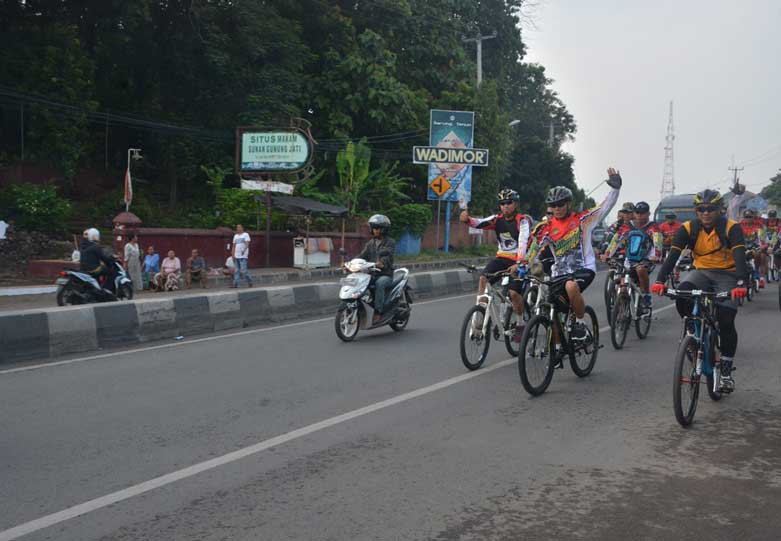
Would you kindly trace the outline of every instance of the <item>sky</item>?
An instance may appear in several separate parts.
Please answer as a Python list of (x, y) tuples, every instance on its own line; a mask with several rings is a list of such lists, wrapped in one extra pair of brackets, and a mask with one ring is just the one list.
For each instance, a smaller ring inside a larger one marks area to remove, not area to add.
[[(746, 168), (738, 174), (749, 190), (758, 192), (781, 167), (781, 0), (588, 0), (541, 0), (531, 13), (533, 24), (523, 23), (522, 34), (529, 51), (525, 60), (542, 64), (554, 82), (552, 86), (574, 116), (578, 126), (575, 142), (565, 144), (563, 150), (574, 155), (576, 182), (588, 192), (606, 177), (607, 166), (619, 168), (625, 181), (620, 201), (648, 201), (653, 208), (659, 200), (664, 164), (664, 151), (670, 100), (674, 100), (674, 156), (676, 193), (692, 193), (708, 187), (725, 191), (731, 184), (730, 159)], [(606, 194), (605, 184), (592, 194), (597, 201)]]

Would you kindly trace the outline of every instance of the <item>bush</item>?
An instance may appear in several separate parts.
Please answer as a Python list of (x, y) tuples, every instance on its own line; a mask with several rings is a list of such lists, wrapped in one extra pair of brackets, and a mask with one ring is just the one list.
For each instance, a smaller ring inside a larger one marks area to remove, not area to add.
[(5, 220), (13, 219), (18, 229), (22, 230), (56, 234), (64, 232), (66, 228), (66, 221), (71, 211), (70, 202), (58, 195), (55, 187), (50, 185), (40, 186), (29, 184), (12, 185), (3, 191), (0, 197), (0, 209)]
[(386, 213), (391, 222), (391, 227), (390, 232), (391, 236), (397, 239), (409, 229), (410, 233), (415, 236), (422, 236), (426, 229), (432, 221), (433, 215), (430, 206), (426, 204), (406, 204), (388, 210)]

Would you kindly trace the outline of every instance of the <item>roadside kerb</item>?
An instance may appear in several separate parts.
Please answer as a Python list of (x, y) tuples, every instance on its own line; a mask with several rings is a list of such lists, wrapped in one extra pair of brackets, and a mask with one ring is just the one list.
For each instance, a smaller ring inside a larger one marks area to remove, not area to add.
[[(0, 364), (49, 358), (53, 359), (67, 355), (127, 346), (181, 336), (191, 336), (334, 313), (338, 305), (339, 283), (329, 282), (244, 289), (237, 291), (215, 291), (192, 296), (77, 306), (0, 313)], [(475, 291), (477, 276), (460, 269), (410, 274), (410, 284), (413, 288), (413, 300)]]

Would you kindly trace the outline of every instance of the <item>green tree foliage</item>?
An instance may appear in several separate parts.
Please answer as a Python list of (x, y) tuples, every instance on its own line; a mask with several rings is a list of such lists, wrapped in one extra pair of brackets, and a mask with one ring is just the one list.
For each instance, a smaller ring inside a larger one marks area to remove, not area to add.
[[(293, 115), (310, 121), (317, 144), (315, 159), (317, 178), (299, 188), (300, 193), (347, 205), (357, 215), (426, 199), (426, 168), (410, 163), (411, 146), (427, 143), (429, 108), (447, 108), (476, 111), (475, 145), (491, 149), (491, 167), (474, 170), (472, 210), (493, 212), (497, 188), (515, 186), (527, 211), (538, 213), (545, 188), (559, 183), (575, 188), (571, 158), (559, 149), (575, 132), (574, 120), (553, 90), (543, 67), (526, 62), (519, 16), (526, 0), (269, 0), (264, 2), (223, 0), (85, 0), (77, 3), (47, 0), (0, 0), (0, 127), (0, 145), (12, 159), (20, 153), (17, 139), (20, 99), (2, 93), (10, 89), (37, 102), (27, 105), (25, 158), (53, 164), (70, 180), (82, 167), (109, 165), (107, 175), (121, 182), (128, 147), (144, 148), (145, 160), (133, 164), (135, 177), (147, 181), (137, 186), (140, 216), (147, 225), (205, 226), (232, 218), (249, 221), (251, 195), (230, 195), (217, 188), (204, 168), (231, 169), (236, 125), (286, 126)], [(475, 43), (463, 43), (462, 37), (495, 32), (497, 38), (483, 42), (483, 85), (476, 86)], [(45, 100), (71, 105), (73, 110), (46, 106)], [(552, 145), (548, 145), (548, 126), (552, 121), (556, 130)], [(102, 209), (114, 215), (113, 196)]]
[(432, 221), (433, 215), (430, 206), (425, 204), (412, 204), (401, 205), (387, 211), (387, 215), (391, 222), (390, 234), (393, 238), (398, 239), (407, 231), (416, 236), (421, 236)]
[(771, 184), (764, 187), (760, 194), (760, 195), (766, 199), (772, 204), (777, 206), (781, 206), (781, 173), (779, 173), (770, 179)]
[(46, 233), (61, 233), (65, 231), (65, 222), (71, 210), (70, 203), (59, 195), (53, 185), (39, 186), (28, 184), (11, 185), (0, 193), (0, 211), (4, 217), (15, 221), (16, 226), (24, 230)]

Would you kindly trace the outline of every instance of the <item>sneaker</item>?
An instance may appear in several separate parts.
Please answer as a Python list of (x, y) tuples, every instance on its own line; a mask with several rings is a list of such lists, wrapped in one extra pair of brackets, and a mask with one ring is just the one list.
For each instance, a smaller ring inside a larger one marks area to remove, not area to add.
[(764, 278), (760, 278), (759, 283), (759, 288), (762, 289), (765, 287), (766, 283)]
[(732, 393), (735, 389), (735, 383), (733, 378), (730, 374), (729, 376), (722, 376), (720, 382), (721, 380), (721, 392)]
[(589, 334), (587, 328), (585, 324), (581, 322), (576, 322), (573, 327), (571, 334), (571, 340), (583, 341), (587, 339)]
[(382, 318), (382, 315), (376, 312), (373, 315), (372, 320), (372, 324), (374, 325), (378, 323)]
[(651, 294), (644, 294), (642, 300), (642, 307), (645, 308), (651, 308), (652, 306), (652, 298)]

